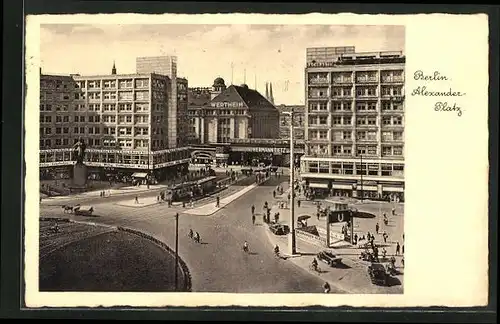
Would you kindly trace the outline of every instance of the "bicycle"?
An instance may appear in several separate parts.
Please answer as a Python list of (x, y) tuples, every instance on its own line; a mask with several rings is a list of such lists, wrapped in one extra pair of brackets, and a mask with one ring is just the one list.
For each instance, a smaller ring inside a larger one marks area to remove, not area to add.
[(311, 264), (310, 263), (309, 268), (310, 270), (319, 273), (317, 274), (321, 274), (321, 268), (320, 270), (319, 266)]

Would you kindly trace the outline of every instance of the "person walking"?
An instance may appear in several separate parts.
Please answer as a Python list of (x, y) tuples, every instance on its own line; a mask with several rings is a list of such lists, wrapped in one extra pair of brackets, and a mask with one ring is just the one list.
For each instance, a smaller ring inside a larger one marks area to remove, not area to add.
[(220, 206), (220, 199), (218, 195), (216, 198), (216, 208), (219, 208)]
[(254, 214), (252, 214), (252, 224), (255, 225), (255, 222), (256, 218)]
[(253, 204), (251, 207), (251, 212), (253, 216), (255, 213), (255, 207)]
[(324, 286), (323, 284), (324, 293), (329, 293), (331, 289), (329, 283), (327, 282), (325, 282)]
[(377, 235), (379, 231), (379, 223), (377, 222), (375, 227), (376, 233)]
[(397, 242), (396, 249), (396, 253), (394, 254), (399, 255), (400, 253), (400, 246), (399, 242)]
[(297, 206), (300, 207), (301, 203), (301, 202), (298, 198), (297, 202)]
[(277, 191), (273, 190), (273, 198), (276, 198), (276, 192)]
[(138, 196), (136, 194), (135, 199), (135, 204), (139, 204)]

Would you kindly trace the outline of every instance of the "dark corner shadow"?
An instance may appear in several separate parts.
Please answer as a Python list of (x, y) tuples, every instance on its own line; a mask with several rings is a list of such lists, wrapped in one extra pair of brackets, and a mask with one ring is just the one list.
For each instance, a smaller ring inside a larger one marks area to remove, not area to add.
[(390, 287), (401, 285), (402, 285), (401, 281), (397, 277), (389, 276), (387, 279), (387, 286)]
[(342, 269), (349, 269), (353, 268), (348, 265), (342, 262), (339, 262), (341, 263), (337, 263), (336, 266), (335, 264), (333, 268)]

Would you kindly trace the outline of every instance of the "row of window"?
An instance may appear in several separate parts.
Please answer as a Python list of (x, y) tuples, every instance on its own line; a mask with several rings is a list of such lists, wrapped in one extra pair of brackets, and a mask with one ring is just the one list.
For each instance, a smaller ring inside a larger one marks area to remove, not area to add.
[[(53, 128), (47, 127), (40, 127), (40, 135), (48, 135), (55, 134), (69, 134), (71, 127), (57, 127)], [(101, 127), (72, 127), (73, 131), (72, 134), (101, 134)], [(134, 127), (134, 135), (138, 136), (141, 135), (149, 135), (149, 129), (146, 127)], [(132, 135), (132, 127), (118, 127), (118, 133), (121, 135)], [(108, 135), (115, 135), (117, 132), (115, 127), (102, 127), (102, 133)], [(153, 135), (163, 134), (163, 128), (153, 128)]]
[[(135, 144), (135, 148), (147, 148), (149, 141), (145, 139), (137, 139), (133, 141), (129, 139), (117, 139), (119, 140), (109, 139), (90, 138), (86, 139), (88, 146), (102, 146), (110, 148), (114, 148), (118, 146), (122, 147), (131, 148), (133, 143)], [(67, 138), (58, 139), (41, 139), (39, 143), (41, 148), (45, 148), (49, 149), (55, 147), (67, 147), (76, 144), (80, 139), (76, 138), (71, 141), (71, 140)], [(164, 140), (152, 140), (152, 148), (162, 148), (164, 145)]]
[[(357, 97), (375, 97), (380, 95), (383, 96), (403, 96), (404, 90), (402, 86), (381, 86), (379, 93), (378, 87), (374, 86), (369, 87), (361, 86), (356, 86), (355, 92)], [(331, 97), (351, 97), (353, 93), (353, 87), (333, 87), (331, 90)], [(327, 88), (321, 88), (317, 89), (309, 89), (309, 98), (325, 98), (329, 97)]]
[(334, 174), (357, 175), (386, 176), (395, 176), (402, 177), (404, 173), (404, 165), (398, 164), (366, 163), (360, 164), (362, 163), (342, 162), (344, 163), (324, 161), (326, 162), (304, 161), (303, 164), (303, 169), (311, 173), (329, 173)]
[[(361, 126), (366, 125), (377, 126), (377, 116), (356, 116), (355, 121), (356, 125)], [(381, 116), (381, 124), (386, 126), (393, 125), (403, 125), (403, 116)], [(331, 116), (331, 125), (352, 125), (353, 117), (349, 116)], [(309, 116), (309, 126), (328, 126), (328, 116)]]
[[(353, 103), (350, 101), (336, 101), (331, 103), (331, 111), (352, 111)], [(377, 111), (377, 101), (370, 101), (366, 102), (356, 102), (356, 111)], [(309, 102), (309, 112), (328, 112), (329, 102)], [(398, 111), (402, 111), (404, 108), (403, 102), (385, 102), (384, 100), (381, 104), (382, 111), (390, 111), (394, 110)]]
[[(308, 148), (309, 154), (316, 155), (326, 156), (335, 155), (351, 155), (354, 151), (358, 155), (369, 155), (376, 156), (379, 154), (378, 150), (377, 145), (356, 145), (356, 148), (353, 152), (353, 145), (331, 145), (331, 151), (329, 151), (330, 145), (322, 144), (311, 144)], [(381, 156), (403, 156), (403, 146), (399, 146), (383, 145), (381, 148)]]
[[(383, 131), (381, 135), (383, 141), (392, 140), (397, 140), (395, 141), (403, 140), (403, 131)], [(352, 140), (353, 131), (335, 131), (331, 130), (333, 141)], [(377, 131), (356, 131), (356, 140), (366, 140), (373, 141), (377, 140)], [(327, 139), (330, 137), (328, 136), (329, 130), (309, 130), (309, 140), (318, 139)]]
[[(378, 82), (378, 77), (379, 75), (377, 71), (357, 71), (353, 72), (331, 72), (331, 80), (335, 83), (352, 83), (354, 79), (358, 82)], [(404, 70), (392, 70), (390, 71), (382, 71), (380, 74), (381, 78), (381, 82), (404, 82)], [(316, 84), (329, 83), (328, 73), (309, 73), (308, 78), (310, 84)]]
[(75, 88), (80, 88), (85, 89), (83, 88), (94, 89), (100, 89), (101, 87), (105, 89), (116, 88), (118, 83), (118, 88), (132, 88), (133, 84), (135, 84), (135, 89), (136, 88), (149, 88), (149, 79), (135, 79), (135, 83), (133, 81), (132, 79), (121, 79), (119, 80), (103, 80), (101, 83), (101, 80), (89, 80), (75, 81)]

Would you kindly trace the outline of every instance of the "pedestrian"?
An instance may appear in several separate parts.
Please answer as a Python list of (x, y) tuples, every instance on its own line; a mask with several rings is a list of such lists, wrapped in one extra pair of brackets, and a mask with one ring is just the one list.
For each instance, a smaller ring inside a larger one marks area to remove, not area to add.
[(103, 191), (100, 191), (100, 196), (102, 199), (103, 195), (103, 193), (102, 195)]
[(278, 212), (276, 213), (275, 214), (274, 216), (275, 220), (276, 225), (279, 221), (279, 213)]
[(289, 192), (287, 196), (287, 197), (289, 201), (291, 196)]
[(382, 252), (384, 260), (386, 259), (387, 251), (384, 247), (382, 251)]
[(253, 216), (255, 212), (255, 207), (253, 204), (251, 207), (251, 212)]
[(301, 203), (300, 199), (298, 199), (297, 202), (298, 207), (300, 207)]
[(377, 222), (375, 227), (376, 231), (376, 234), (378, 234), (379, 230), (379, 223)]
[(320, 213), (318, 212), (315, 214), (317, 215), (317, 219), (320, 220)]
[(254, 214), (252, 214), (252, 224), (255, 225), (255, 222), (256, 218)]
[(273, 198), (276, 198), (276, 192), (277, 191), (273, 190)]
[(135, 199), (135, 204), (139, 204), (138, 196), (136, 194)]
[(329, 283), (327, 282), (325, 282), (324, 286), (323, 284), (324, 292), (325, 293), (329, 293), (331, 289)]
[(394, 254), (399, 255), (400, 253), (400, 246), (399, 242), (397, 242), (396, 249), (396, 253)]
[(354, 236), (354, 245), (357, 245), (358, 237), (357, 233), (355, 233)]
[(402, 245), (402, 253), (404, 256), (404, 242)]
[(220, 206), (220, 199), (218, 195), (216, 198), (216, 208), (219, 208)]
[(386, 232), (384, 232), (383, 235), (384, 243), (387, 243), (387, 240), (388, 236)]
[(392, 211), (392, 216), (395, 216), (395, 209), (393, 206)]
[(157, 199), (158, 204), (160, 200), (160, 196), (158, 194)]

